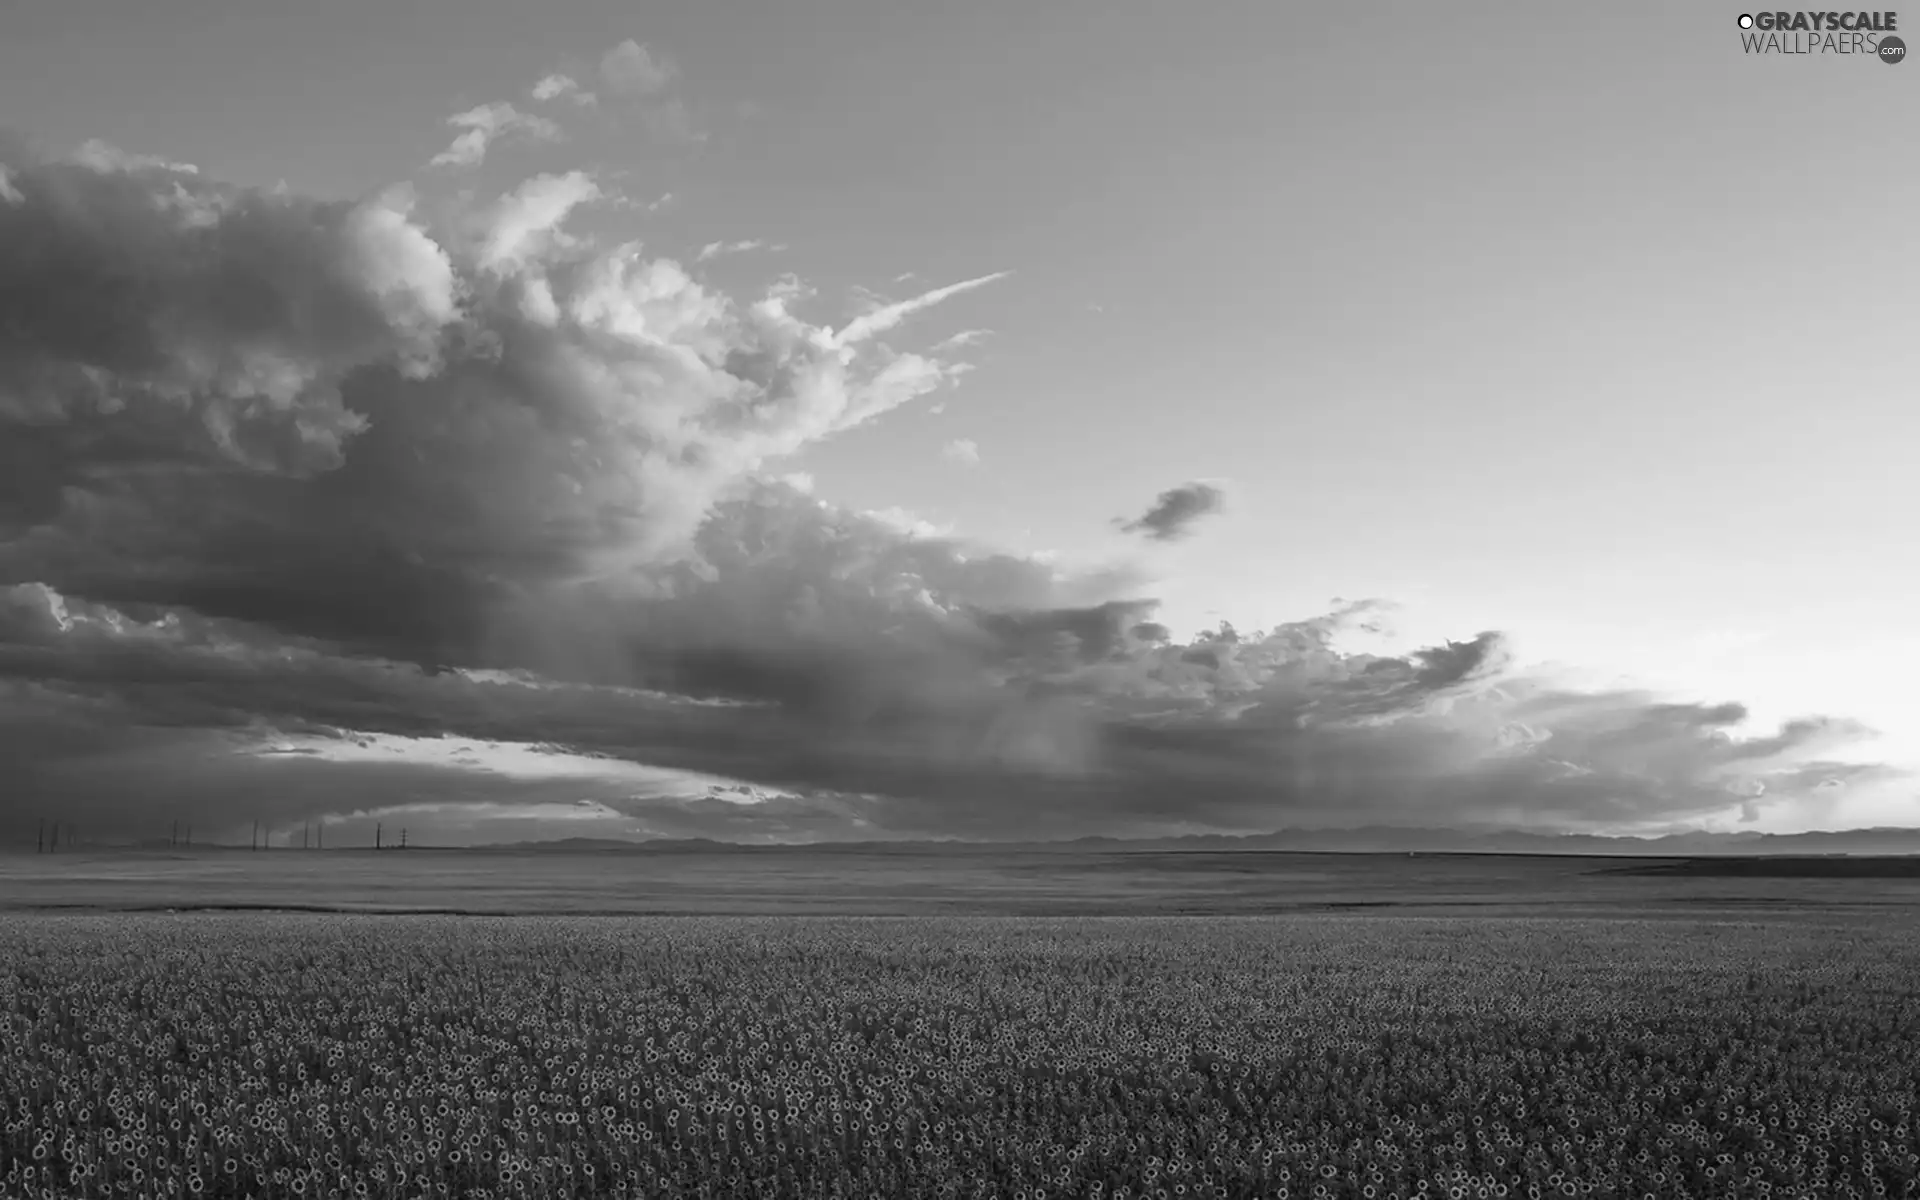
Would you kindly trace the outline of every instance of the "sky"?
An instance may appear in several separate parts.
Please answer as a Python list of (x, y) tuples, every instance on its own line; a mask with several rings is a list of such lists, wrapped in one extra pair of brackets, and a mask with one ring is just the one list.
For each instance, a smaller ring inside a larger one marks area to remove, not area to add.
[(175, 820), (244, 843), (255, 820), (283, 841), (320, 822), (351, 840), (380, 820), (444, 844), (574, 835), (789, 840), (1239, 832), (1359, 823), (1641, 832), (1916, 824), (1920, 569), (1901, 538), (1920, 503), (1916, 259), (1915, 68), (1858, 55), (1749, 55), (1731, 7), (1062, 2), (555, 3), (22, 0), (0, 17), (0, 755), (14, 762), (0, 808), (11, 841), (56, 818), (99, 840), (164, 836)]

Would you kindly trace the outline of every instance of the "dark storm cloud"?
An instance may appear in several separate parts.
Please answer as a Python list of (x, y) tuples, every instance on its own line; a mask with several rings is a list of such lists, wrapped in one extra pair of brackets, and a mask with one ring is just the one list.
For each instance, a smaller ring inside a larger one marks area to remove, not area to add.
[(545, 585), (658, 563), (676, 553), (718, 494), (764, 461), (872, 418), (951, 379), (953, 366), (795, 319), (777, 293), (745, 307), (710, 293), (671, 261), (643, 261), (629, 248), (573, 253), (558, 227), (598, 189), (580, 174), (537, 177), (498, 202), (452, 251), (429, 238), (395, 202), (324, 203), (216, 185), (171, 167), (17, 160), (9, 168), (21, 201), (0, 204), (1, 419), (7, 421), (0, 527), (16, 534), (0, 562), (0, 582), (45, 581), (69, 593), (185, 607), (339, 641), (386, 656), (463, 663), (485, 660), (491, 614)]
[(1188, 535), (1199, 520), (1220, 511), (1224, 503), (1224, 492), (1216, 486), (1201, 482), (1194, 482), (1163, 491), (1148, 510), (1138, 518), (1119, 522), (1122, 531), (1141, 534), (1151, 540), (1162, 541), (1178, 540)]
[[(353, 805), (592, 801), (667, 829), (787, 836), (1052, 835), (1386, 820), (1616, 826), (1789, 801), (1857, 783), (1866, 771), (1820, 758), (1859, 729), (1813, 718), (1759, 738), (1739, 735), (1739, 707), (1675, 705), (1632, 693), (1578, 693), (1516, 676), (1497, 633), (1388, 658), (1339, 648), (1374, 612), (1363, 604), (1265, 631), (1216, 630), (1178, 641), (1126, 570), (1074, 573), (951, 539), (924, 537), (759, 478), (764, 464), (885, 413), (952, 379), (961, 364), (895, 350), (877, 339), (930, 305), (998, 278), (987, 275), (875, 310), (836, 329), (796, 317), (788, 284), (747, 305), (714, 293), (675, 263), (567, 238), (562, 225), (600, 189), (579, 173), (533, 178), (453, 232), (429, 235), (400, 197), (330, 203), (220, 186), (189, 170), (95, 149), (74, 162), (5, 154), (0, 243), (0, 749), (17, 767), (4, 794), (16, 814), (69, 810), (99, 828), (151, 831), (157, 811), (192, 811), (205, 824), (254, 809), (284, 822)], [(742, 781), (773, 793), (635, 798), (620, 777), (527, 780), (347, 754), (366, 739), (445, 736), (523, 743)], [(1128, 528), (1165, 540), (1221, 505), (1218, 490), (1199, 484), (1170, 491)]]
[[(845, 557), (779, 572), (788, 586), (741, 589), (759, 600), (718, 612), (729, 585), (717, 578), (656, 609), (662, 642), (627, 633), (633, 654), (675, 662), (691, 690), (737, 698), (724, 705), (603, 685), (554, 685), (531, 676), (485, 677), (335, 655), (237, 627), (165, 615), (139, 623), (111, 609), (17, 588), (0, 625), (0, 675), (59, 700), (82, 741), (35, 732), (22, 746), (23, 761), (49, 758), (53, 744), (77, 744), (61, 774), (29, 776), (22, 794), (76, 778), (76, 760), (108, 762), (119, 730), (151, 756), (174, 743), (153, 740), (155, 729), (191, 730), (251, 780), (266, 770), (244, 751), (248, 732), (374, 732), (534, 741), (799, 791), (781, 810), (843, 835), (1042, 835), (1384, 820), (1598, 826), (1704, 814), (1857, 778), (1860, 768), (1803, 761), (1831, 731), (1812, 723), (1746, 742), (1726, 735), (1727, 710), (1660, 703), (1647, 696), (1569, 694), (1501, 676), (1499, 639), (1488, 637), (1401, 659), (1339, 653), (1333, 640), (1363, 614), (1344, 613), (1259, 634), (1209, 638), (1210, 662), (1192, 662), (1192, 647), (1133, 642), (1125, 653), (1090, 654), (1043, 639), (1012, 641), (960, 611), (875, 603), (869, 581), (847, 578)], [(152, 803), (150, 789), (120, 790), (118, 811), (99, 808), (117, 793), (96, 787), (92, 820), (136, 820)], [(697, 632), (711, 648), (731, 644), (729, 669), (683, 649)], [(1099, 630), (1094, 608), (1061, 610), (1057, 626)], [(868, 619), (895, 618), (874, 640), (855, 636), (863, 599)], [(408, 772), (359, 766), (339, 777), (398, 780)], [(219, 754), (193, 754), (197, 779), (216, 772)], [(843, 603), (857, 611), (842, 624), (816, 618)], [(729, 812), (730, 828), (752, 819), (750, 808)]]

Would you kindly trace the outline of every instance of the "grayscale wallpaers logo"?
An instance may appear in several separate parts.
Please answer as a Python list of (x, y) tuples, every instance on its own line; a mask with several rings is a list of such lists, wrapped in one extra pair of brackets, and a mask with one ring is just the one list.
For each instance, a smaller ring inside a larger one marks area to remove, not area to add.
[(1737, 20), (1745, 54), (1815, 55), (1856, 55), (1891, 64), (1905, 61), (1906, 43), (1894, 33), (1897, 28), (1897, 12), (1766, 12), (1740, 15)]

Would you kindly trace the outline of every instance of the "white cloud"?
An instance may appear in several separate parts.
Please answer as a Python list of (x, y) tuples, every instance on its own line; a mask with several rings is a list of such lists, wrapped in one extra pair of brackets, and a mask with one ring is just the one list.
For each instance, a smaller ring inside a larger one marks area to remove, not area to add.
[(936, 344), (935, 349), (943, 351), (962, 348), (977, 344), (988, 336), (990, 331), (983, 329), (967, 329), (952, 335)]
[(591, 175), (580, 170), (561, 174), (544, 174), (531, 178), (498, 202), (487, 220), (481, 243), (480, 264), (495, 272), (517, 269), (554, 246), (565, 244), (558, 229), (575, 208), (601, 197), (601, 190)]
[(858, 424), (954, 381), (965, 372), (965, 366), (915, 354), (902, 354), (893, 357), (874, 375), (862, 404), (852, 412), (853, 423)]
[(705, 262), (724, 256), (751, 252), (764, 249), (776, 251), (785, 249), (784, 245), (770, 243), (760, 239), (746, 239), (731, 242), (719, 241), (708, 243), (701, 248), (696, 257), (696, 261)]
[(882, 509), (869, 511), (865, 515), (888, 529), (911, 538), (942, 538), (950, 536), (954, 531), (952, 524), (938, 524), (924, 519), (901, 506), (890, 506)]
[(1012, 272), (1002, 271), (939, 288), (909, 299), (879, 307), (851, 321), (834, 335), (837, 345), (852, 345), (897, 326), (908, 317), (958, 294), (1007, 278)]
[(352, 268), (378, 301), (391, 328), (406, 333), (401, 361), (407, 373), (418, 378), (439, 367), (438, 333), (457, 318), (459, 287), (452, 262), (433, 238), (410, 220), (412, 194), (403, 188), (352, 209), (342, 227)]
[(564, 97), (583, 107), (592, 106), (598, 100), (594, 94), (581, 88), (575, 79), (566, 74), (554, 73), (544, 77), (531, 88), (529, 93), (532, 99), (539, 102), (545, 102)]
[(0, 202), (5, 202), (11, 204), (24, 204), (24, 196), (14, 185), (9, 171), (4, 165), (0, 163)]
[(483, 160), (491, 145), (503, 137), (521, 135), (537, 140), (558, 140), (562, 135), (560, 127), (549, 119), (521, 112), (509, 103), (503, 102), (479, 106), (449, 118), (446, 123), (462, 131), (448, 147), (430, 161), (433, 166), (465, 167), (477, 165)]
[(630, 96), (651, 96), (665, 91), (677, 77), (677, 69), (668, 58), (647, 46), (629, 38), (608, 51), (601, 60), (600, 71), (602, 79), (607, 87), (618, 94)]
[(942, 454), (948, 461), (963, 465), (977, 465), (980, 460), (979, 448), (976, 440), (965, 438), (960, 438), (947, 442), (942, 449)]
[(128, 153), (102, 140), (94, 139), (82, 144), (73, 154), (72, 161), (102, 174), (153, 171), (191, 175), (198, 174), (198, 166), (170, 160), (157, 156)]
[(714, 786), (732, 785), (734, 781), (715, 776), (653, 768), (622, 759), (577, 753), (549, 744), (445, 736), (420, 737), (375, 733), (360, 733), (350, 737), (304, 735), (277, 739), (261, 752), (272, 754), (305, 754), (322, 761), (430, 765), (493, 774), (520, 779), (577, 779), (601, 781), (654, 791), (699, 794)]

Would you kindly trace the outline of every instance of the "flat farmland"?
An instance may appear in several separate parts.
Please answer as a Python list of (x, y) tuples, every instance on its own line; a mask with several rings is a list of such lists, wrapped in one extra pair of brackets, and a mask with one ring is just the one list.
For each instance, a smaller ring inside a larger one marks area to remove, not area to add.
[(957, 850), (916, 848), (901, 850), (738, 849), (725, 851), (235, 850), (69, 852), (0, 857), (0, 911), (49, 910), (251, 909), (498, 914), (1248, 915), (1370, 910), (1384, 913), (1473, 915), (1505, 911), (1572, 916), (1861, 913), (1904, 912), (1920, 918), (1920, 862), (1912, 859), (1664, 860), (1496, 855), (1380, 855), (1265, 852)]
[(1920, 886), (1910, 859), (1682, 860), (1239, 852), (915, 851), (234, 851), (65, 853), (0, 860), (0, 1196), (531, 1197), (536, 1196), (1195, 1198), (1883, 1197), (1920, 1195)]
[(1920, 950), (1905, 916), (1742, 920), (1319, 915), (1208, 918), (490, 917), (260, 913), (13, 914), (0, 918), (0, 1193), (9, 1196), (539, 1196), (1173, 1198), (1853, 1197), (1914, 1195), (1920, 1164), (1914, 1083), (1920, 1076)]

